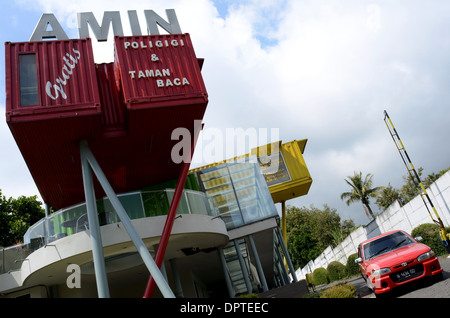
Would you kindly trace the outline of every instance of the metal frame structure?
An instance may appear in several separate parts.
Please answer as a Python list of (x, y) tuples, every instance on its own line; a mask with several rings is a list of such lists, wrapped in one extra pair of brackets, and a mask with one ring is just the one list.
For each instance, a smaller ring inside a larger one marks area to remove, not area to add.
[[(155, 262), (159, 269), (161, 268), (167, 246), (180, 201), (189, 171), (190, 165), (198, 137), (203, 127), (203, 125), (198, 126), (194, 125), (194, 136), (190, 151), (184, 154), (184, 159), (182, 163), (182, 168), (177, 183), (167, 217), (155, 258)], [(155, 287), (155, 280), (152, 275), (150, 275), (144, 294), (143, 298), (151, 298), (153, 295)]]
[[(183, 162), (183, 167), (180, 173), (180, 178), (179, 178), (175, 189), (174, 196), (171, 203), (164, 228), (162, 234), (155, 258), (155, 262), (159, 269), (161, 268), (170, 235), (173, 225), (174, 221), (185, 183), (189, 170), (190, 165), (190, 161), (188, 162)], [(156, 278), (151, 274), (148, 281), (143, 298), (151, 298), (153, 294), (155, 286)]]
[(86, 141), (80, 142), (80, 152), (87, 211), (90, 228), (90, 233), (96, 280), (97, 284), (98, 294), (99, 298), (109, 298), (109, 292), (100, 230), (98, 220), (93, 181), (93, 172), (106, 194), (142, 259), (159, 288), (162, 294), (166, 298), (175, 298), (173, 293), (163, 275), (153, 259), (147, 248), (133, 226), (129, 217), (111, 186), (94, 156), (90, 150)]

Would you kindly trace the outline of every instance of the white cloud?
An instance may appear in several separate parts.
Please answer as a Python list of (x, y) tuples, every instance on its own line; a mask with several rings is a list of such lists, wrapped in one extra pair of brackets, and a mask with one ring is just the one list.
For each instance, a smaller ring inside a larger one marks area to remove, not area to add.
[[(39, 195), (30, 173), (21, 154), (14, 141), (5, 121), (3, 119), (0, 123), (0, 141), (2, 157), (0, 161), (0, 188), (2, 195), (8, 198), (11, 197), (17, 197), (21, 195), (30, 196)], [(4, 111), (3, 106), (0, 110)]]
[(375, 32), (379, 30), (382, 26), (381, 23), (381, 9), (379, 5), (375, 4), (371, 4), (367, 6), (367, 11), (368, 15), (367, 20), (367, 25), (370, 30)]
[[(352, 217), (363, 223), (368, 221), (358, 205), (347, 207), (338, 197), (346, 189), (343, 179), (357, 171), (374, 174), (375, 185), (400, 184), (406, 171), (383, 122), (383, 110), (387, 109), (406, 140), (417, 166), (423, 166), (428, 174), (448, 167), (449, 149), (445, 145), (449, 130), (448, 101), (450, 37), (446, 31), (449, 26), (450, 3), (437, 0), (429, 1), (370, 1), (350, 0), (338, 2), (327, 0), (303, 1), (230, 1), (186, 0), (145, 2), (132, 0), (99, 1), (85, 0), (67, 3), (56, 0), (19, 0), (25, 6), (43, 12), (53, 12), (72, 36), (76, 36), (76, 12), (92, 11), (100, 22), (104, 11), (121, 10), (125, 33), (129, 32), (126, 10), (137, 10), (142, 28), (146, 24), (141, 12), (145, 9), (152, 9), (165, 18), (165, 9), (175, 8), (183, 33), (190, 33), (197, 55), (205, 59), (203, 74), (210, 100), (205, 118), (206, 127), (217, 129), (225, 133), (226, 128), (280, 128), (280, 137), (285, 141), (308, 138), (305, 157), (314, 181), (309, 195), (287, 203), (306, 205), (313, 203), (317, 206), (327, 203), (347, 217)], [(112, 46), (110, 42), (102, 48), (96, 46), (96, 57), (107, 55), (106, 61), (112, 61)], [(439, 146), (426, 151), (420, 150), (428, 141)]]

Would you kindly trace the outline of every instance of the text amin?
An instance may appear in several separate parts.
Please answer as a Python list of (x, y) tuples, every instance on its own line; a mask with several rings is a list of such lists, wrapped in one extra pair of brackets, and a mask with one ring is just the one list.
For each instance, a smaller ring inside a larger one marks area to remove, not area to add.
[[(90, 38), (89, 27), (98, 41), (107, 41), (110, 28), (112, 25), (114, 36), (124, 36), (121, 18), (119, 11), (105, 11), (101, 25), (100, 26), (92, 12), (85, 12), (77, 13), (78, 23), (79, 39)], [(52, 13), (42, 15), (29, 41), (42, 41), (48, 39), (65, 40), (69, 39), (61, 25)], [(174, 9), (166, 9), (167, 21), (162, 18), (152, 10), (144, 10), (144, 14), (147, 24), (148, 35), (160, 35), (158, 26), (171, 34), (182, 34), (181, 29)], [(133, 36), (138, 36), (142, 35), (140, 24), (135, 10), (127, 11), (130, 24), (131, 30)], [(51, 30), (48, 30), (50, 25)]]

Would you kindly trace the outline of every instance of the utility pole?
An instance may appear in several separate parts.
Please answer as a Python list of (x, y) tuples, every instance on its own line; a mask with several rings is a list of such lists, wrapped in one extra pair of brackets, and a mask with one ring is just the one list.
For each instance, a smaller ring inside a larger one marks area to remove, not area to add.
[[(446, 232), (444, 225), (429, 196), (416, 170), (413, 165), (409, 156), (388, 114), (385, 109), (384, 114), (384, 120), (394, 142), (408, 171), (408, 172), (418, 191), (433, 222), (438, 225), (440, 229), (439, 234), (441, 240), (443, 244), (446, 248), (448, 253), (450, 253), (450, 241), (449, 236)], [(434, 219), (428, 207), (427, 202), (432, 209), (437, 219)]]

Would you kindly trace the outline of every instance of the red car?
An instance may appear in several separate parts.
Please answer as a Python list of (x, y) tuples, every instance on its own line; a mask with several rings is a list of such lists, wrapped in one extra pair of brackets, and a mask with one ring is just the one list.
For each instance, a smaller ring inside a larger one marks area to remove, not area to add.
[(379, 295), (390, 291), (395, 287), (417, 280), (424, 277), (429, 277), (433, 276), (442, 277), (443, 270), (440, 265), (439, 260), (435, 257), (435, 253), (427, 245), (420, 243), (421, 237), (414, 239), (404, 231), (399, 230), (386, 233), (365, 241), (358, 245), (358, 258), (354, 261), (359, 264), (361, 273), (367, 283), (368, 287), (374, 291), (375, 295)]

